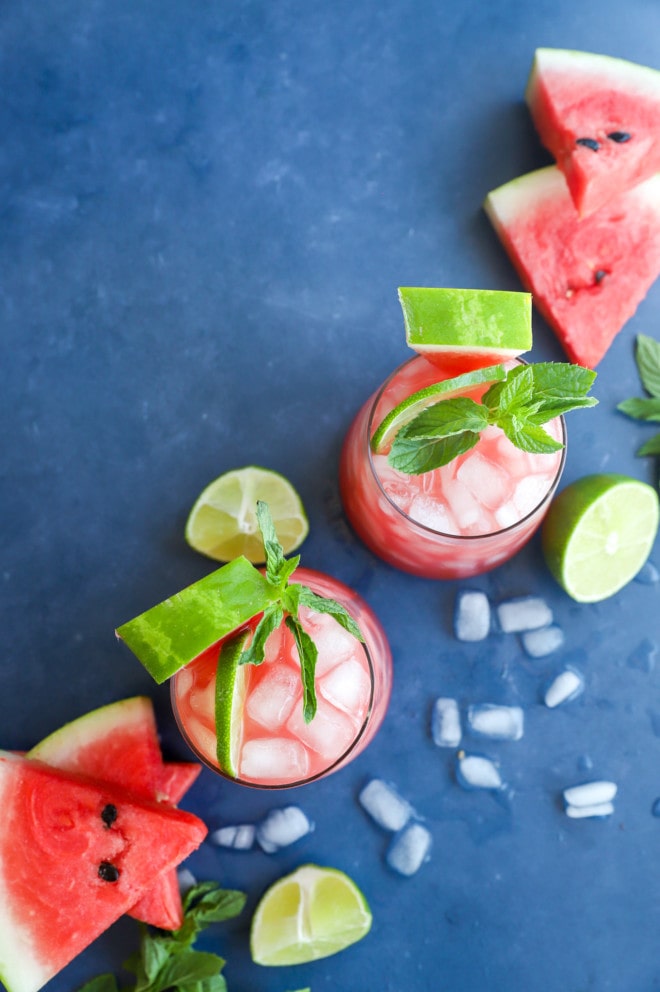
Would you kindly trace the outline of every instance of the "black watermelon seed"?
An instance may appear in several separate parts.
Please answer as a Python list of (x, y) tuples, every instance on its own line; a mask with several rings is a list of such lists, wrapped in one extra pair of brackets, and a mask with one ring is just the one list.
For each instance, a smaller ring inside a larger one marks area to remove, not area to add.
[(595, 139), (586, 137), (588, 138), (580, 138), (576, 139), (576, 144), (586, 147), (590, 149), (595, 152), (598, 152), (600, 146), (599, 142)]
[(101, 813), (101, 818), (108, 829), (113, 823), (114, 823), (117, 817), (118, 813), (116, 806), (109, 802), (103, 809)]
[(98, 870), (98, 876), (104, 881), (114, 883), (118, 881), (120, 874), (120, 872), (118, 868), (110, 862), (104, 861), (100, 863)]
[(616, 131), (607, 134), (608, 139), (618, 143), (623, 143), (627, 142), (631, 139), (632, 135), (626, 132), (620, 131)]
[(596, 284), (599, 284), (609, 273), (605, 270), (599, 270), (601, 269), (595, 271), (594, 276)]

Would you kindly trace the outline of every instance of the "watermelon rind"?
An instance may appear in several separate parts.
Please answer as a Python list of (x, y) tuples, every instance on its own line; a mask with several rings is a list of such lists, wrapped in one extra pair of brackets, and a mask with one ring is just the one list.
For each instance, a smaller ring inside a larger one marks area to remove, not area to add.
[(655, 69), (612, 56), (566, 49), (539, 48), (535, 54), (525, 91), (525, 98), (541, 141), (554, 157), (565, 177), (575, 206), (581, 216), (588, 216), (625, 190), (647, 179), (660, 169), (660, 72)]
[(635, 311), (660, 272), (660, 173), (628, 190), (588, 217), (580, 218), (575, 209), (560, 171), (553, 165), (517, 178), (490, 192), (484, 202), (484, 208), (519, 274), (523, 285), (531, 291), (535, 305), (555, 332), (571, 360), (591, 368), (599, 363), (615, 337)]

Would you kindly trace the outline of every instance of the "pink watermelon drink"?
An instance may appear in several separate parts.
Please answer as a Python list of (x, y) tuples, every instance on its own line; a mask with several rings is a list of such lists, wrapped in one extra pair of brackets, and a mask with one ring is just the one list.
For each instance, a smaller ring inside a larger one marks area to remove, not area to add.
[[(391, 565), (424, 577), (448, 579), (480, 574), (511, 558), (535, 532), (547, 510), (564, 468), (565, 448), (553, 454), (530, 454), (515, 447), (498, 427), (487, 428), (474, 448), (442, 467), (422, 475), (408, 475), (389, 467), (386, 454), (373, 454), (369, 443), (376, 427), (394, 407), (412, 393), (438, 381), (438, 370), (421, 357), (412, 359), (395, 371), (378, 392), (362, 407), (349, 429), (341, 455), (340, 484), (343, 504), (351, 525), (364, 543)], [(557, 418), (546, 425), (553, 438), (565, 443), (564, 418)], [(469, 391), (472, 398), (484, 393), (485, 385)]]
[(216, 704), (218, 670), (223, 661), (217, 644), (180, 670), (172, 680), (172, 704), (179, 729), (197, 757), (213, 770), (245, 785), (268, 788), (289, 787), (304, 784), (338, 770), (359, 754), (372, 739), (383, 720), (390, 696), (392, 673), (391, 654), (382, 627), (368, 605), (349, 587), (323, 574), (304, 569), (296, 569), (296, 582), (303, 583), (320, 596), (329, 597), (343, 605), (360, 627), (365, 642), (360, 642), (331, 616), (302, 607), (298, 615), (301, 625), (313, 640), (318, 651), (315, 682), (318, 704), (314, 717), (308, 723), (304, 720), (300, 662), (293, 634), (283, 622), (267, 638), (264, 661), (257, 665), (245, 664), (241, 670), (244, 683), (234, 696), (231, 768), (224, 767), (219, 755)]

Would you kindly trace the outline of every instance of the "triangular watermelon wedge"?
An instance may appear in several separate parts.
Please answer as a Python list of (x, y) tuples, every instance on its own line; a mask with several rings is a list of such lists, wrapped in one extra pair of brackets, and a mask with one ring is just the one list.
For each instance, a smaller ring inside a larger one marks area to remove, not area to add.
[(204, 823), (193, 815), (162, 804), (138, 799), (119, 787), (61, 771), (39, 761), (0, 751), (0, 978), (10, 992), (36, 992), (143, 896), (158, 875), (171, 870), (199, 846), (207, 833)]
[[(201, 765), (189, 763), (163, 764), (152, 702), (148, 697), (134, 697), (100, 707), (63, 726), (35, 746), (27, 755), (68, 772), (81, 773), (98, 780), (121, 786), (141, 797), (176, 804), (201, 771)], [(128, 913), (135, 918), (159, 928), (172, 930), (182, 926), (183, 912), (176, 870), (161, 876)]]
[(484, 206), (525, 287), (532, 293), (533, 302), (554, 330), (571, 360), (593, 369), (597, 365), (624, 324), (633, 314), (660, 272), (660, 174), (630, 189), (587, 218), (579, 218), (560, 171), (553, 165), (514, 179), (488, 194)]
[(580, 216), (585, 217), (597, 210), (617, 195), (660, 171), (660, 72), (622, 59), (572, 50), (541, 48), (536, 51), (526, 90), (526, 99), (541, 140), (555, 158), (566, 179), (573, 201)]

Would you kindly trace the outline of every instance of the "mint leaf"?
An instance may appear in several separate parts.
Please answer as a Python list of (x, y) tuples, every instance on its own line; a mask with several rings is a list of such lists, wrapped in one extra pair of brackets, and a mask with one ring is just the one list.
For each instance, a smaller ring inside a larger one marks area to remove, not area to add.
[(547, 362), (530, 365), (533, 377), (533, 394), (538, 410), (528, 418), (539, 424), (545, 423), (574, 409), (592, 407), (598, 402), (595, 398), (587, 395), (596, 377), (596, 372), (583, 366), (567, 363)]
[(653, 422), (660, 421), (660, 397), (642, 397), (638, 398), (633, 398), (623, 401), (617, 405), (617, 409), (629, 416), (635, 419)]
[(389, 464), (394, 468), (409, 475), (423, 474), (447, 464), (476, 445), (479, 440), (479, 432), (465, 431), (443, 439), (413, 438), (400, 438), (401, 431), (394, 440), (388, 458)]
[(505, 381), (492, 384), (482, 398), (482, 403), (492, 414), (497, 413), (501, 415), (534, 405), (534, 377), (531, 365), (519, 365), (508, 371)]
[(655, 435), (641, 446), (636, 453), (637, 456), (653, 456), (660, 455), (660, 433)]
[(514, 416), (497, 423), (507, 437), (515, 446), (524, 451), (535, 454), (542, 453), (552, 453), (560, 449), (564, 446), (557, 441), (540, 426), (522, 418)]
[(216, 882), (196, 884), (189, 889), (184, 898), (183, 903), (184, 912), (188, 918), (193, 919), (200, 930), (212, 923), (222, 922), (240, 915), (245, 905), (246, 895), (242, 891), (222, 889)]
[(651, 337), (641, 334), (637, 335), (636, 361), (642, 384), (648, 393), (654, 397), (660, 397), (660, 343)]
[(256, 506), (256, 514), (259, 527), (263, 539), (266, 562), (266, 578), (272, 585), (279, 586), (281, 582), (281, 574), (285, 564), (285, 560), (282, 547), (277, 537), (276, 531), (267, 505), (264, 501), (258, 500)]
[(358, 624), (343, 606), (333, 599), (319, 596), (306, 586), (300, 584), (299, 603), (319, 613), (331, 615), (339, 624), (359, 641), (364, 643), (364, 638)]
[(111, 974), (103, 974), (92, 979), (80, 988), (79, 992), (118, 992), (118, 986), (115, 976)]
[(282, 608), (277, 604), (271, 604), (264, 612), (255, 630), (251, 643), (242, 653), (239, 659), (239, 665), (250, 664), (259, 665), (264, 661), (266, 642), (268, 638), (281, 624), (283, 617)]
[(303, 690), (303, 714), (305, 723), (310, 723), (316, 714), (317, 702), (315, 688), (315, 671), (318, 652), (312, 639), (302, 626), (297, 618), (287, 615), (285, 622), (295, 639), (300, 661), (301, 675)]

